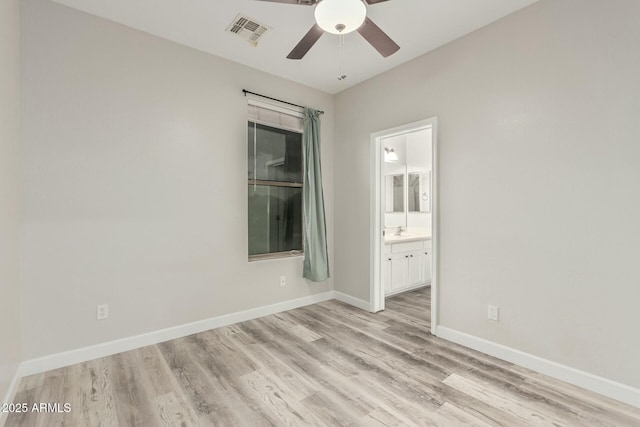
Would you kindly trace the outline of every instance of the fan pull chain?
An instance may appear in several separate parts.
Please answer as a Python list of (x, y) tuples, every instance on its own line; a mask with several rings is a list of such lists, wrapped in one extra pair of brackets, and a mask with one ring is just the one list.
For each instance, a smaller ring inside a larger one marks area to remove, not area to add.
[(339, 73), (338, 80), (343, 80), (347, 78), (347, 76), (344, 72), (344, 34), (340, 34), (339, 37)]

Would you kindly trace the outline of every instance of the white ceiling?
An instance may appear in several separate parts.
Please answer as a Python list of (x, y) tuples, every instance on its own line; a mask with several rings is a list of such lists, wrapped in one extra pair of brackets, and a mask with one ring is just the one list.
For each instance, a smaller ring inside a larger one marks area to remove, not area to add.
[[(368, 7), (368, 16), (402, 47), (400, 51), (385, 59), (356, 32), (345, 35), (345, 72), (347, 79), (338, 81), (339, 61), (338, 36), (325, 33), (301, 61), (289, 60), (285, 57), (314, 24), (313, 7), (251, 0), (53, 0), (60, 3), (239, 63), (334, 94), (437, 48), (538, 0), (392, 0)], [(272, 28), (255, 47), (225, 30), (238, 13), (244, 14)]]

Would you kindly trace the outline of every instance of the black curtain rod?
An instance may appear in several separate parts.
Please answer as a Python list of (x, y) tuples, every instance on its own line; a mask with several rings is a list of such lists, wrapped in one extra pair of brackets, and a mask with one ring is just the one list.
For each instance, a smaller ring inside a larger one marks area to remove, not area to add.
[[(301, 108), (305, 108), (306, 107), (300, 105), (285, 101), (253, 92), (243, 89), (242, 91), (246, 97), (247, 94), (250, 94), (275, 101), (290, 105)], [(319, 114), (324, 114), (324, 111), (319, 111)]]

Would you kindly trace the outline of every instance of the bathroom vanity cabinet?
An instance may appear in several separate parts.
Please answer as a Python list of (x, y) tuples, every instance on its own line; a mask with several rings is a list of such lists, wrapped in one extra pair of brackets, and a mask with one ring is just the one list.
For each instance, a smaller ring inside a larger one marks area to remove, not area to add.
[(420, 240), (398, 243), (385, 244), (384, 281), (385, 291), (385, 295), (390, 295), (398, 293), (423, 286), (431, 282), (431, 239), (426, 240)]

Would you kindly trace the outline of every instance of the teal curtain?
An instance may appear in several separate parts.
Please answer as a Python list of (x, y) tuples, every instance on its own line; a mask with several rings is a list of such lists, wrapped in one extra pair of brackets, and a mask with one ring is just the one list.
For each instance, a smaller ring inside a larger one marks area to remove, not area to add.
[(315, 282), (326, 281), (330, 276), (327, 246), (325, 213), (322, 180), (320, 146), (320, 112), (305, 107), (303, 120), (304, 164), (304, 256), (303, 277)]

